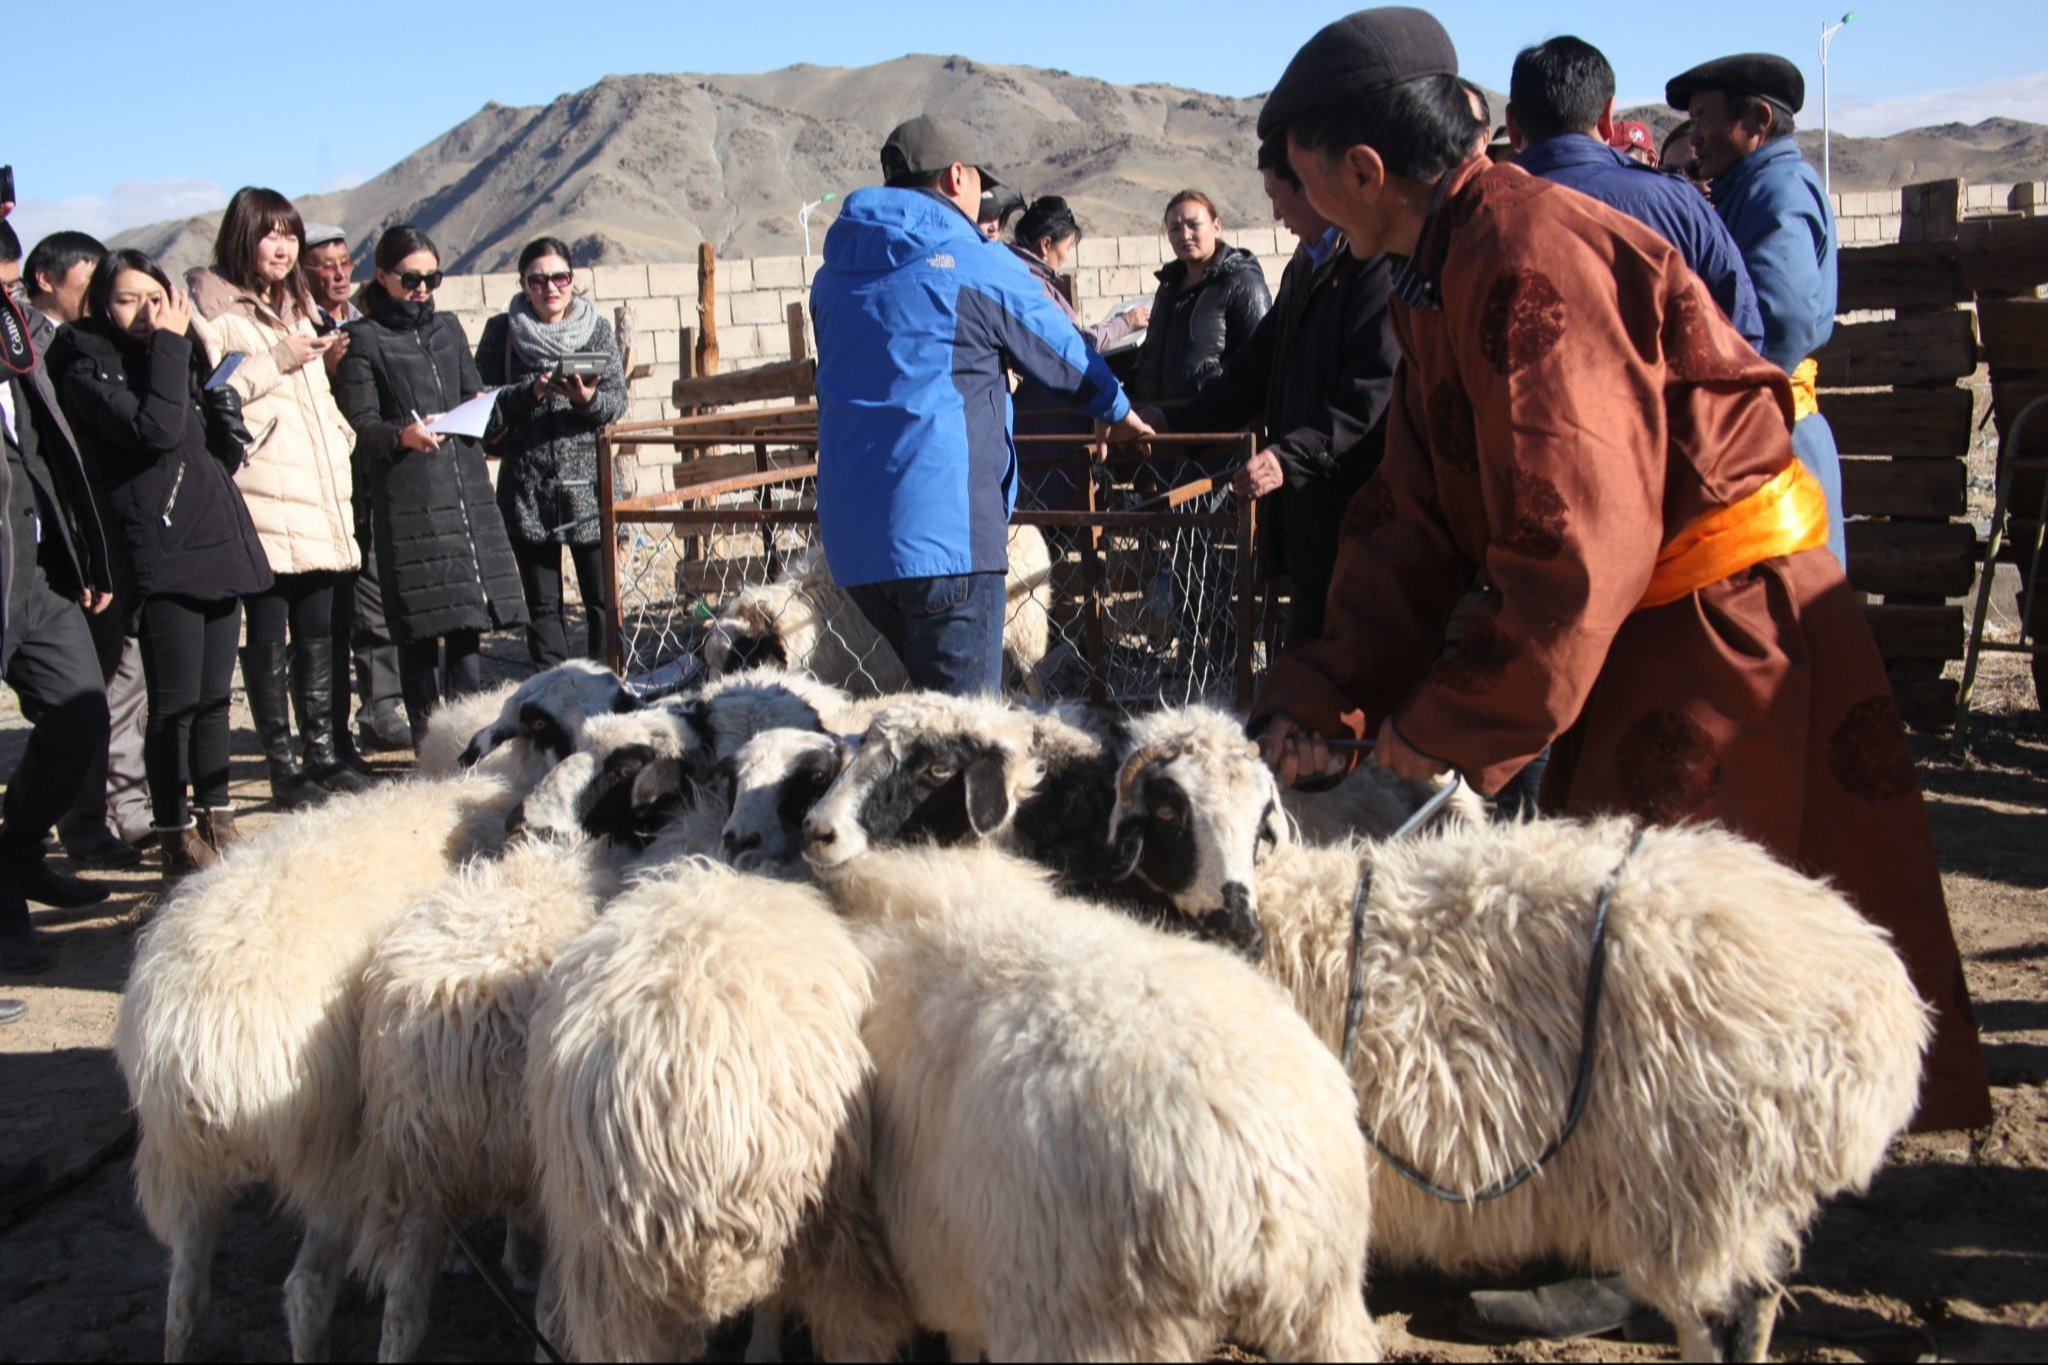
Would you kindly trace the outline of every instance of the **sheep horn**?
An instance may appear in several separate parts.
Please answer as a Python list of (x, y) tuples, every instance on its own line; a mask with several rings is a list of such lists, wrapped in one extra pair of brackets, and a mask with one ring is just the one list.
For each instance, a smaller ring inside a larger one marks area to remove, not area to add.
[(1138, 779), (1150, 765), (1177, 757), (1178, 751), (1172, 744), (1154, 743), (1137, 748), (1125, 761), (1118, 775), (1116, 785), (1117, 804), (1120, 809), (1128, 811), (1136, 808), (1131, 794)]

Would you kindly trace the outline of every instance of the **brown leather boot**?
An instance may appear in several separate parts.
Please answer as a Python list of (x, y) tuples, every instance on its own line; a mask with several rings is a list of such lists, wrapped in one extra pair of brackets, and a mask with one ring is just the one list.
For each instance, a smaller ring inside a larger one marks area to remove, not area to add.
[(213, 866), (218, 860), (218, 854), (201, 836), (197, 823), (193, 821), (180, 828), (169, 829), (155, 828), (162, 857), (163, 879), (167, 884), (174, 883), (186, 876)]
[(233, 809), (224, 807), (204, 809), (197, 813), (196, 820), (199, 837), (217, 854), (225, 854), (229, 848), (241, 841)]

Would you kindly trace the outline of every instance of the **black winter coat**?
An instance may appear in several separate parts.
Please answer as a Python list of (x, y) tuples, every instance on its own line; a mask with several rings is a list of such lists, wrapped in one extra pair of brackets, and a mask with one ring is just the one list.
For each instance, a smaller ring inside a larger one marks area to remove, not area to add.
[(94, 319), (60, 328), (50, 358), (64, 411), (75, 432), (100, 505), (125, 552), (135, 590), (141, 597), (172, 596), (207, 602), (262, 592), (274, 581), (266, 556), (226, 461), (209, 449), (190, 337), (158, 329), (145, 341)]
[(366, 471), (382, 588), (393, 639), (404, 643), (466, 630), (486, 631), (524, 624), (526, 613), (517, 567), (495, 500), (486, 463), (476, 440), (451, 436), (434, 452), (410, 451), (397, 438), (415, 417), (446, 413), (482, 388), (464, 331), (455, 317), (390, 297), (374, 284), (365, 293), (368, 317), (347, 325), (350, 344), (333, 377), (339, 410), (357, 432), (356, 463)]
[(510, 387), (501, 397), (487, 443), (500, 460), (497, 500), (511, 538), (532, 545), (596, 545), (600, 539), (597, 481), (598, 433), (625, 415), (629, 399), (611, 325), (599, 318), (584, 350), (610, 356), (593, 400), (581, 409), (560, 394), (536, 402), (531, 386), (540, 371), (521, 365), (511, 353), (509, 316), (500, 313), (487, 322), (475, 355), (483, 383)]
[(1305, 250), (1298, 251), (1283, 274), (1278, 297), (1246, 345), (1230, 357), (1221, 375), (1190, 404), (1170, 414), (1174, 428), (1186, 431), (1235, 430), (1261, 420), (1285, 474), (1286, 484), (1262, 500), (1260, 511), (1260, 568), (1266, 576), (1288, 575), (1299, 588), (1322, 594), (1333, 570), (1342, 519), (1353, 496), (1380, 464), (1400, 352), (1388, 316), (1390, 264), (1384, 255), (1360, 262), (1342, 243), (1318, 271)]
[(1126, 389), (1133, 401), (1155, 403), (1189, 399), (1221, 374), (1225, 360), (1248, 340), (1270, 306), (1268, 286), (1256, 257), (1249, 251), (1220, 244), (1200, 283), (1184, 289), (1187, 266), (1177, 259), (1156, 273), (1160, 286), (1155, 296), (1149, 325)]

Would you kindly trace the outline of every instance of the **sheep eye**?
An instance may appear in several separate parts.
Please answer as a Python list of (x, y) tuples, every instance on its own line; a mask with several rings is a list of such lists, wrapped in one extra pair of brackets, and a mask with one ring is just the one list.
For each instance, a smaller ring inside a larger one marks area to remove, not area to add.
[(1177, 823), (1182, 819), (1183, 811), (1178, 806), (1170, 805), (1161, 805), (1154, 811), (1154, 815), (1163, 822), (1170, 824)]
[(949, 781), (957, 773), (957, 768), (952, 765), (944, 763), (935, 763), (928, 766), (925, 771), (926, 778), (933, 783), (943, 783)]

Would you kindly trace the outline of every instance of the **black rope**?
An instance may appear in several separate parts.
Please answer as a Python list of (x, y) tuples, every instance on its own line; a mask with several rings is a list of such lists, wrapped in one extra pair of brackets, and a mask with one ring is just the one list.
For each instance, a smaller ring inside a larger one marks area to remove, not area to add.
[[(1407, 1182), (1438, 1200), (1468, 1206), (1497, 1199), (1518, 1188), (1545, 1167), (1573, 1137), (1588, 1102), (1596, 1052), (1599, 1006), (1603, 992), (1606, 963), (1606, 934), (1610, 905), (1623, 872), (1640, 848), (1645, 831), (1639, 827), (1621, 862), (1610, 873), (1599, 895), (1591, 938), (1588, 974), (1582, 1014), (1581, 1056), (1567, 1115), (1560, 1132), (1532, 1162), (1494, 1184), (1466, 1195), (1446, 1188), (1424, 1175), (1418, 1168), (1389, 1149), (1361, 1116), (1360, 1128), (1374, 1150)], [(1343, 1058), (1348, 1071), (1363, 1002), (1362, 935), (1365, 905), (1371, 881), (1371, 864), (1365, 866), (1353, 907), (1353, 959)]]
[(563, 1365), (564, 1358), (538, 1325), (533, 1316), (514, 1300), (469, 1242), (453, 1218), (444, 1214), (444, 1224), (460, 1251), (500, 1304), (524, 1329), (552, 1365)]

